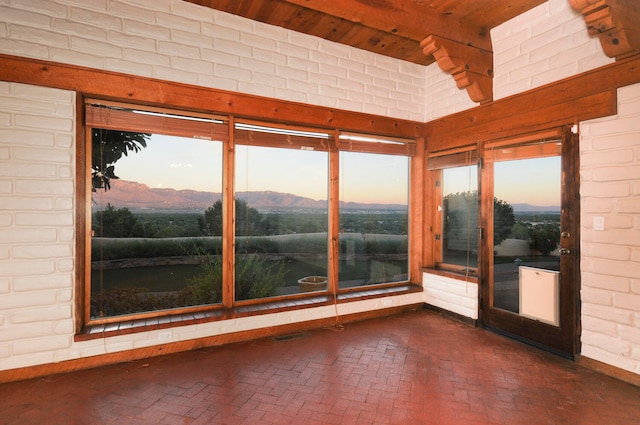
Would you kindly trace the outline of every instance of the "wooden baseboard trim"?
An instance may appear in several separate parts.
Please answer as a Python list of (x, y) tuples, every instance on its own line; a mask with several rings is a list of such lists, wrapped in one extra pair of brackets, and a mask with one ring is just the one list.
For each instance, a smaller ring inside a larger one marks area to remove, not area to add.
[(443, 316), (463, 323), (474, 327), (478, 327), (478, 320), (447, 310), (441, 308), (430, 304), (424, 303), (424, 309), (430, 310)]
[(639, 387), (640, 387), (640, 374), (633, 373), (605, 363), (578, 355), (576, 355), (576, 363), (584, 367), (633, 385)]
[(363, 312), (277, 326), (257, 329), (178, 342), (165, 344), (113, 353), (65, 361), (59, 363), (40, 365), (0, 371), (0, 383), (12, 382), (72, 372), (80, 370), (93, 368), (180, 352), (269, 337), (334, 326), (338, 323), (342, 324), (394, 315), (410, 311), (417, 311), (423, 307), (423, 303), (419, 303)]

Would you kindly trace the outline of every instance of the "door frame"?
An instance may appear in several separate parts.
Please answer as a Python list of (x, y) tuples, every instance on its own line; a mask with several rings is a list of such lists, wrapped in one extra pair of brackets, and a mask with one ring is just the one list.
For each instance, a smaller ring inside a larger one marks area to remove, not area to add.
[[(479, 266), (480, 270), (479, 315), (481, 326), (510, 337), (572, 359), (580, 350), (579, 340), (580, 336), (580, 244), (579, 147), (579, 135), (569, 126), (550, 130), (556, 131), (562, 140), (561, 153), (561, 232), (569, 232), (568, 237), (560, 237), (560, 247), (569, 250), (567, 261), (561, 261), (560, 308), (560, 328), (510, 312), (493, 307), (493, 289), (490, 283), (493, 270), (489, 257), (492, 253), (492, 230), (493, 215), (489, 208), (493, 203), (493, 172), (493, 167), (479, 167), (481, 200), (480, 217), (480, 231), (481, 256)], [(511, 141), (515, 144), (542, 139), (548, 131), (504, 139), (507, 143)], [(479, 152), (485, 165), (484, 143)]]

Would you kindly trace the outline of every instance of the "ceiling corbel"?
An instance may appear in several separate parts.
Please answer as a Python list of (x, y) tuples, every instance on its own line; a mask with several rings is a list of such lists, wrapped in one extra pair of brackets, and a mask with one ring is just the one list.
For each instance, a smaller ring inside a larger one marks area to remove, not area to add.
[(435, 35), (430, 35), (421, 42), (421, 46), (425, 55), (433, 55), (440, 68), (454, 77), (458, 88), (467, 90), (468, 94), (472, 101), (480, 103), (485, 103), (493, 100), (493, 52), (481, 49)]
[(640, 3), (636, 0), (569, 0), (572, 7), (583, 14), (590, 35), (597, 35), (603, 48), (604, 53), (608, 56), (619, 60), (640, 53), (640, 8)]

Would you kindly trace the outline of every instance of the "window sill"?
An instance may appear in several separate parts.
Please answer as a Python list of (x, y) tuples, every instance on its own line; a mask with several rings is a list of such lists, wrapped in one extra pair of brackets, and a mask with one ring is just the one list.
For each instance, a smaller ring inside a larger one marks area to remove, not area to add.
[(474, 283), (478, 284), (479, 280), (477, 273), (470, 273), (468, 274), (461, 270), (452, 270), (440, 268), (423, 268), (422, 272), (426, 273), (450, 278)]
[[(332, 296), (327, 294), (319, 294), (314, 296), (289, 300), (281, 300), (237, 307), (229, 309), (221, 309), (144, 319), (88, 326), (73, 337), (76, 342), (143, 332), (147, 332), (156, 330), (246, 317), (331, 305), (334, 301)], [(424, 290), (421, 286), (413, 284), (405, 284), (397, 286), (357, 290), (339, 294), (337, 298), (337, 303), (344, 303), (357, 301), (418, 292)]]

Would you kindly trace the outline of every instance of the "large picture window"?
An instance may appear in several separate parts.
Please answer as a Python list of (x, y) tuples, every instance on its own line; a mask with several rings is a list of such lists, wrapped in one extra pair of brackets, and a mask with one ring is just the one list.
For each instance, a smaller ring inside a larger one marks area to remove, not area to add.
[(349, 135), (333, 130), (311, 129), (198, 113), (189, 113), (92, 100), (86, 101), (86, 190), (84, 323), (95, 324), (131, 320), (172, 320), (169, 316), (191, 314), (288, 299), (301, 299), (306, 293), (327, 294), (375, 285), (408, 282), (409, 163), (414, 149), (413, 141)]

